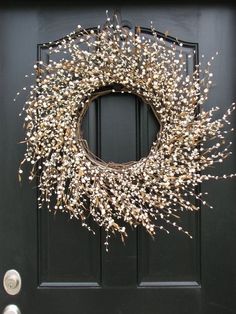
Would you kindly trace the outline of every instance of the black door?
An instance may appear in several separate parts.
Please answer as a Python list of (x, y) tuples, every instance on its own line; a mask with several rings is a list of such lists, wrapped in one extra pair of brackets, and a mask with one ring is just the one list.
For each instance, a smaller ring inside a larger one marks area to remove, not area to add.
[[(236, 256), (234, 245), (236, 234), (235, 193), (236, 181), (208, 183), (201, 187), (203, 192), (208, 191), (208, 202), (214, 206), (214, 211), (203, 207), (200, 214), (184, 214), (181, 218), (181, 223), (193, 236), (192, 240), (173, 229), (169, 235), (160, 232), (153, 241), (142, 229), (130, 230), (125, 245), (118, 239), (112, 238), (108, 254), (104, 247), (104, 233), (97, 228), (95, 237), (81, 226), (78, 221), (69, 219), (65, 214), (51, 214), (45, 209), (38, 209), (36, 183), (30, 185), (26, 177), (19, 185), (17, 174), (19, 163), (24, 153), (24, 146), (17, 143), (25, 137), (22, 127), (23, 119), (18, 116), (22, 108), (20, 98), (17, 106), (13, 101), (15, 92), (25, 86), (24, 75), (32, 72), (32, 66), (37, 58), (45, 62), (49, 60), (48, 47), (50, 43), (68, 34), (79, 24), (86, 28), (97, 26), (105, 22), (105, 9), (113, 12), (115, 8), (94, 7), (72, 8), (67, 10), (59, 8), (55, 10), (45, 8), (2, 10), (0, 15), (1, 57), (0, 61), (1, 141), (0, 165), (1, 169), (0, 236), (0, 279), (8, 269), (16, 269), (22, 277), (22, 288), (19, 294), (11, 296), (0, 286), (0, 312), (9, 304), (16, 304), (23, 314), (38, 313), (65, 314), (69, 313), (96, 314), (225, 314), (236, 313), (235, 295), (236, 291)], [(151, 20), (163, 37), (167, 45), (173, 40), (166, 32), (184, 42), (184, 52), (186, 56), (186, 71), (190, 74), (198, 58), (204, 53), (206, 60), (220, 51), (214, 66), (214, 84), (206, 108), (218, 104), (223, 112), (236, 98), (235, 86), (236, 80), (235, 54), (236, 48), (234, 38), (236, 12), (232, 8), (222, 7), (141, 7), (135, 6), (119, 8), (121, 18), (133, 32), (138, 25), (144, 36), (150, 36), (149, 26)], [(150, 107), (134, 95), (114, 94), (100, 97), (92, 103), (83, 121), (83, 134), (92, 152), (105, 161), (122, 162), (139, 159), (147, 154), (154, 139), (159, 130), (159, 125)], [(214, 169), (215, 173), (235, 172), (236, 149), (234, 140), (233, 157), (220, 168)], [(34, 76), (30, 79), (33, 85)]]

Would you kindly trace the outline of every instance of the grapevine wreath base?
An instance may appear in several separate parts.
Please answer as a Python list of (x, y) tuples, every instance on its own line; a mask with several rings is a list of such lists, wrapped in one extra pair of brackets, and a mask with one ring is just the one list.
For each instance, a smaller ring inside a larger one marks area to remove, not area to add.
[[(219, 108), (215, 107), (208, 111), (204, 110), (203, 104), (207, 99), (213, 76), (210, 70), (210, 61), (203, 70), (200, 64), (196, 66), (192, 75), (186, 75), (184, 70), (186, 59), (181, 50), (182, 44), (177, 41), (169, 46), (164, 45), (163, 38), (158, 37), (156, 31), (152, 28), (152, 39), (145, 39), (140, 34), (128, 31), (119, 25), (113, 25), (108, 17), (104, 28), (85, 30), (79, 26), (75, 31), (49, 48), (50, 53), (63, 53), (64, 57), (57, 61), (50, 60), (48, 65), (39, 60), (35, 66), (36, 84), (30, 87), (30, 92), (25, 104), (26, 152), (18, 173), (23, 173), (22, 166), (26, 160), (33, 165), (29, 179), (38, 178), (38, 187), (40, 194), (38, 199), (40, 207), (45, 203), (50, 211), (68, 212), (70, 216), (80, 219), (83, 225), (92, 231), (87, 219), (91, 217), (100, 226), (107, 232), (106, 247), (111, 233), (120, 233), (122, 241), (126, 235), (126, 224), (136, 227), (140, 225), (151, 235), (155, 234), (158, 228), (168, 232), (168, 224), (192, 237), (176, 222), (179, 211), (199, 211), (199, 203), (190, 199), (206, 202), (202, 200), (202, 193), (197, 193), (197, 186), (206, 180), (232, 177), (234, 174), (218, 176), (205, 174), (204, 170), (224, 161), (231, 153), (225, 136), (232, 128), (224, 129), (231, 123), (227, 120), (235, 108), (234, 103), (221, 118), (214, 118), (214, 114)], [(104, 95), (109, 92), (130, 93), (137, 95), (150, 105), (160, 124), (161, 129), (152, 145), (148, 156), (137, 161), (124, 164), (106, 163), (100, 160), (89, 151), (86, 141), (82, 137), (80, 128), (83, 117), (91, 101), (101, 95), (101, 90)]]

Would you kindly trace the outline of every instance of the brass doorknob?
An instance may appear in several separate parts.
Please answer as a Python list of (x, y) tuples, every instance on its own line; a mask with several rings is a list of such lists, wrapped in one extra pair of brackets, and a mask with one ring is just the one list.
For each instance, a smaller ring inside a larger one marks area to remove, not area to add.
[(12, 304), (11, 304), (7, 306), (6, 307), (3, 311), (2, 314), (21, 314), (20, 310), (19, 309), (16, 305)]
[(8, 270), (5, 274), (4, 276), (3, 283), (4, 288), (6, 292), (10, 295), (14, 295), (18, 294), (21, 288), (21, 278), (19, 273), (15, 270)]

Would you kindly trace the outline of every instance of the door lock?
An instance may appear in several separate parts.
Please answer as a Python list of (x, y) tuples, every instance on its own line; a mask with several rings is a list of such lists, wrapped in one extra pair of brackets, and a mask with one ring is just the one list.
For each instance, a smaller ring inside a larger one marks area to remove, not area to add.
[(19, 273), (15, 270), (8, 270), (5, 274), (4, 276), (3, 283), (4, 288), (6, 292), (10, 295), (15, 295), (19, 293), (21, 289), (21, 277)]
[(19, 309), (16, 305), (12, 304), (11, 304), (7, 306), (6, 306), (2, 313), (3, 314), (21, 314), (20, 310)]

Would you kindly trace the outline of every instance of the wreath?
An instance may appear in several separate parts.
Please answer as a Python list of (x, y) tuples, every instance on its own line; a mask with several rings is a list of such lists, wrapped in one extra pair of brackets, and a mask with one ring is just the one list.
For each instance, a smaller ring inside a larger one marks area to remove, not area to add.
[[(107, 234), (105, 245), (107, 246), (111, 233), (119, 233), (123, 241), (126, 234), (126, 224), (136, 227), (141, 225), (152, 237), (159, 228), (169, 233), (168, 224), (190, 236), (176, 221), (179, 211), (197, 211), (201, 206), (192, 199), (206, 203), (197, 189), (198, 185), (206, 180), (232, 177), (234, 174), (218, 176), (203, 173), (205, 169), (221, 162), (232, 153), (228, 150), (231, 144), (225, 140), (225, 126), (231, 123), (227, 120), (235, 108), (234, 103), (221, 118), (214, 119), (214, 114), (219, 108), (215, 107), (208, 111), (199, 108), (207, 99), (212, 80), (209, 61), (203, 71), (198, 64), (191, 75), (187, 75), (184, 71), (186, 59), (182, 51), (182, 43), (178, 41), (167, 46), (152, 27), (152, 39), (143, 38), (139, 31), (135, 33), (111, 23), (109, 16), (104, 28), (86, 30), (79, 27), (65, 38), (56, 42), (54, 46), (49, 48), (50, 53), (63, 53), (64, 57), (57, 61), (50, 60), (48, 65), (39, 60), (34, 67), (37, 77), (35, 86), (31, 86), (29, 97), (25, 103), (26, 153), (19, 170), (19, 175), (23, 173), (22, 166), (26, 160), (33, 165), (29, 179), (37, 177), (40, 194), (38, 199), (40, 208), (45, 203), (50, 211), (60, 211), (69, 213), (70, 217), (80, 219), (83, 226), (94, 232), (88, 222), (90, 216), (99, 226), (104, 228)], [(125, 164), (105, 163), (91, 153), (81, 133), (81, 122), (92, 100), (104, 93), (130, 93), (141, 97), (143, 101), (150, 105), (162, 128), (152, 145), (148, 156), (137, 161)]]

